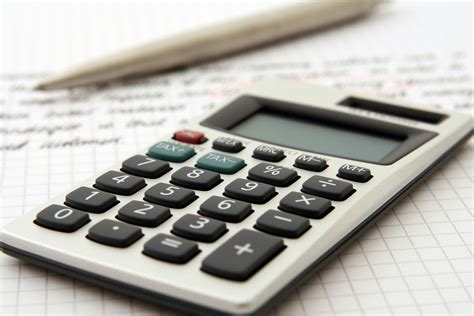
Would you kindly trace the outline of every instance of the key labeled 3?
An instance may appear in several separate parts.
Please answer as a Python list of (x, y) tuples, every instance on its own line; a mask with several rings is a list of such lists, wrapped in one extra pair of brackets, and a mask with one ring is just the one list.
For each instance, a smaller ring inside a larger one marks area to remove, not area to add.
[(216, 240), (227, 231), (226, 224), (220, 221), (192, 214), (186, 214), (177, 221), (175, 223), (173, 226), (172, 233), (182, 237), (198, 241), (207, 242), (212, 242)]

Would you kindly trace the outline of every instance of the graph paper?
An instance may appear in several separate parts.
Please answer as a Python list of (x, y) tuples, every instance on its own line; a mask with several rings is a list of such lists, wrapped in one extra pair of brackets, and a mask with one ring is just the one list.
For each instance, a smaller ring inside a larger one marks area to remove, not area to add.
[[(0, 112), (1, 158), (1, 224), (5, 224), (38, 206), (112, 164), (122, 160), (238, 93), (256, 80), (274, 77), (340, 87), (359, 92), (424, 104), (429, 107), (452, 109), (472, 115), (472, 4), (468, 2), (408, 2), (383, 4), (372, 17), (322, 32), (177, 72), (93, 88), (45, 93), (30, 90), (32, 86), (52, 72), (92, 56), (199, 25), (263, 9), (269, 6), (268, 2), (217, 3), (201, 2), (185, 10), (187, 3), (97, 3), (93, 2), (49, 3), (5, 2), (2, 6), (2, 60)], [(377, 223), (272, 311), (273, 315), (389, 314), (472, 314), (473, 188), (474, 142), (472, 138), (453, 158), (425, 181), (396, 207), (388, 211)], [(0, 254), (0, 315), (168, 315), (177, 313), (23, 263)]]

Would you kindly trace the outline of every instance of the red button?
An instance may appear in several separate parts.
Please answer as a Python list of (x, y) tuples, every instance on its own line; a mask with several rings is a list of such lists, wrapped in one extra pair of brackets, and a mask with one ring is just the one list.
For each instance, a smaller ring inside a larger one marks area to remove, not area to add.
[(174, 135), (174, 139), (183, 142), (194, 144), (200, 144), (207, 140), (204, 135), (203, 133), (195, 131), (187, 130), (179, 130), (181, 131), (177, 131)]

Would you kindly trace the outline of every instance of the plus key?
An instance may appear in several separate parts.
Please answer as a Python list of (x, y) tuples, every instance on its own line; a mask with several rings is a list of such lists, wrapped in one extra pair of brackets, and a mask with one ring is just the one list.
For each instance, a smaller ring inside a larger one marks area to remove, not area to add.
[(285, 248), (282, 239), (247, 229), (242, 229), (203, 260), (201, 269), (206, 272), (227, 279), (242, 281), (249, 278)]

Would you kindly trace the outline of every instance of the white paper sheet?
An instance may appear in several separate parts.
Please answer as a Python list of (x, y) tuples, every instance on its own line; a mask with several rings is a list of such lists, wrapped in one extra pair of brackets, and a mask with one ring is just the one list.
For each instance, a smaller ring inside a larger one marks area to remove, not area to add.
[[(31, 87), (45, 76), (82, 60), (160, 36), (165, 36), (206, 23), (265, 9), (271, 5), (267, 2), (252, 3), (120, 2), (57, 2), (2, 2), (2, 67), (0, 75), (1, 195), (0, 221), (5, 224), (72, 186), (157, 140), (164, 134), (231, 97), (257, 79), (276, 77), (335, 86), (385, 97), (416, 102), (432, 107), (460, 110), (472, 116), (472, 4), (468, 2), (419, 2), (385, 3), (371, 17), (307, 36), (179, 72), (94, 88), (47, 92), (32, 91)], [(472, 139), (455, 157), (394, 209), (390, 211), (370, 230), (274, 310), (274, 315), (353, 314), (472, 314), (473, 144)], [(25, 264), (2, 254), (0, 258), (0, 315), (45, 315), (170, 314), (166, 310)]]

